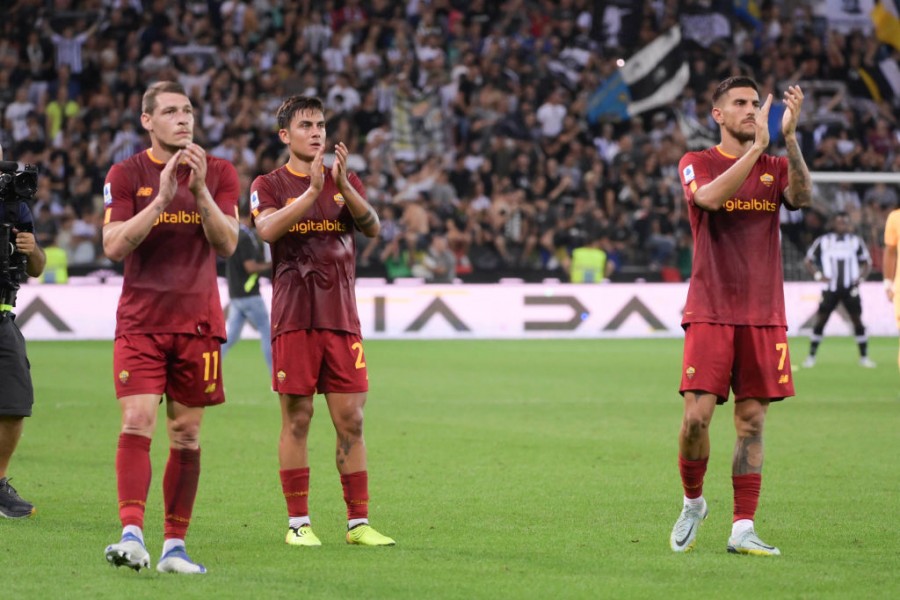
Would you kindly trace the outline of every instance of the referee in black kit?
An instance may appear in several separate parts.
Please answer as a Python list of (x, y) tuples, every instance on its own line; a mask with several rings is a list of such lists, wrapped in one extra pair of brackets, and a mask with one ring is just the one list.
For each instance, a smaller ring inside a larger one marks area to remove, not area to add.
[(804, 259), (804, 265), (816, 281), (825, 283), (810, 341), (809, 354), (803, 362), (803, 367), (810, 368), (815, 366), (817, 350), (823, 338), (823, 332), (827, 322), (838, 303), (842, 303), (852, 320), (860, 357), (859, 365), (866, 368), (873, 368), (877, 365), (867, 356), (867, 341), (866, 330), (861, 320), (862, 307), (859, 292), (859, 283), (865, 280), (871, 269), (872, 263), (869, 251), (860, 236), (850, 232), (851, 226), (848, 212), (839, 212), (833, 216), (833, 231), (817, 238), (809, 248)]

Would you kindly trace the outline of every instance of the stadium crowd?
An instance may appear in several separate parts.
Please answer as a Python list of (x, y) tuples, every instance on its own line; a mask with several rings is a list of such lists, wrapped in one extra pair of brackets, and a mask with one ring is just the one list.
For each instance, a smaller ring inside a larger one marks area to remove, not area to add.
[[(640, 277), (679, 281), (690, 273), (691, 237), (676, 166), (685, 150), (716, 144), (717, 129), (709, 116), (711, 88), (727, 75), (749, 74), (778, 99), (786, 84), (800, 82), (807, 94), (800, 139), (811, 170), (900, 172), (900, 98), (880, 65), (900, 59), (900, 50), (877, 40), (867, 29), (834, 22), (810, 0), (760, 1), (761, 13), (738, 18), (730, 1), (654, 0), (635, 2), (572, 0), (249, 0), (86, 0), (19, 0), (6, 7), (0, 25), (0, 141), (12, 160), (39, 165), (42, 173), (34, 207), (37, 237), (42, 246), (62, 249), (70, 268), (84, 273), (113, 266), (102, 256), (103, 180), (111, 165), (150, 145), (139, 119), (142, 92), (154, 80), (179, 80), (190, 93), (197, 117), (196, 141), (237, 167), (246, 203), (250, 181), (287, 160), (272, 115), (285, 96), (298, 93), (321, 96), (328, 110), (328, 140), (344, 142), (382, 220), (381, 236), (370, 244), (360, 237), (359, 275), (388, 277), (420, 276), (433, 281), (563, 278), (573, 249), (594, 244), (604, 249), (614, 265), (613, 280)], [(690, 79), (676, 100), (625, 121), (586, 118), (592, 94), (617, 70), (617, 64), (680, 22)], [(788, 278), (806, 276), (800, 262), (808, 244), (826, 229), (830, 215), (843, 209), (875, 255), (887, 213), (898, 204), (896, 185), (840, 185), (819, 188), (814, 209), (782, 215)], [(727, 31), (707, 30), (712, 21), (690, 21), (723, 4)]]

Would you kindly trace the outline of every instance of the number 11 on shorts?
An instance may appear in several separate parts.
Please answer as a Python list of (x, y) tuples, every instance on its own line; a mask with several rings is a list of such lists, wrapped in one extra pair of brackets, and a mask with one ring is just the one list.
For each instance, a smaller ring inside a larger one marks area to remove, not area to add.
[[(216, 379), (218, 371), (219, 357), (219, 351), (217, 350), (212, 352), (205, 352), (202, 354), (204, 361), (204, 381), (210, 381), (210, 379)], [(210, 367), (212, 363), (212, 377), (210, 377)]]

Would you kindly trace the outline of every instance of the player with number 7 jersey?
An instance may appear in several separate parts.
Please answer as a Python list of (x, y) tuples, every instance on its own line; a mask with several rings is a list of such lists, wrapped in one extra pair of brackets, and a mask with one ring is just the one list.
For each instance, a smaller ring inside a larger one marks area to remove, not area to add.
[(710, 452), (709, 427), (716, 405), (725, 403), (733, 391), (736, 437), (732, 468), (734, 503), (732, 531), (726, 548), (730, 552), (762, 556), (780, 555), (780, 550), (761, 541), (754, 531), (754, 519), (760, 495), (763, 454), (763, 428), (769, 403), (794, 395), (787, 338), (780, 245), (780, 208), (797, 209), (811, 204), (811, 179), (799, 148), (796, 130), (803, 98), (799, 86), (789, 86), (784, 95), (785, 109), (781, 124), (788, 156), (778, 157), (765, 153), (769, 143), (768, 118), (773, 96), (761, 104), (757, 83), (748, 77), (731, 77), (720, 83), (713, 95), (712, 116), (720, 127), (721, 143), (703, 152), (687, 152), (678, 164), (694, 241), (693, 265), (683, 319), (685, 338), (680, 392), (683, 396), (684, 410), (679, 436), (679, 468), (684, 492), (683, 509), (670, 534), (670, 549), (685, 553), (694, 547), (698, 529), (710, 510), (703, 495), (703, 484)]

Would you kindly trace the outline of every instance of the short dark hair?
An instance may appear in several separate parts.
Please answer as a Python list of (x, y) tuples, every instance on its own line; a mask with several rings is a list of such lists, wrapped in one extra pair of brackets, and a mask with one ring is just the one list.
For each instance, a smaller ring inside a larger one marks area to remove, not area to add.
[(849, 213), (844, 210), (843, 210), (836, 212), (833, 216), (834, 220), (838, 219), (843, 218), (849, 219), (850, 217)]
[(286, 99), (281, 105), (276, 113), (276, 118), (279, 129), (287, 129), (296, 114), (302, 111), (321, 111), (324, 115), (324, 105), (321, 99), (317, 97), (299, 95), (295, 95)]
[(736, 88), (751, 88), (759, 94), (759, 88), (757, 82), (752, 78), (745, 76), (733, 76), (722, 81), (717, 87), (712, 96), (712, 103), (715, 105), (722, 96), (730, 90)]
[(145, 92), (142, 99), (142, 113), (152, 114), (157, 106), (157, 97), (163, 93), (176, 93), (188, 97), (186, 90), (179, 82), (173, 81), (159, 81), (149, 86)]

